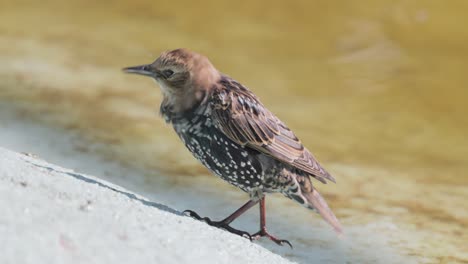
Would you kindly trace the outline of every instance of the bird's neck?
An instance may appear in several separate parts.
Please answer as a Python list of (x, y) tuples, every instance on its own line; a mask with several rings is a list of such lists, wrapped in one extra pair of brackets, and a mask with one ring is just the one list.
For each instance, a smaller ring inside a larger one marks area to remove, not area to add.
[(210, 64), (210, 65), (195, 70), (196, 74), (191, 74), (191, 78), (185, 85), (185, 87), (181, 87), (177, 89), (165, 89), (167, 88), (161, 85), (164, 97), (160, 109), (161, 114), (167, 122), (172, 122), (171, 119), (182, 116), (187, 113), (195, 111), (200, 105), (204, 105), (216, 88), (221, 78), (221, 74)]
[(176, 119), (186, 118), (194, 114), (204, 112), (205, 106), (207, 106), (206, 102), (208, 99), (209, 95), (208, 91), (204, 90), (200, 90), (195, 93), (183, 97), (167, 96), (165, 95), (160, 107), (160, 114), (164, 119), (168, 123), (173, 123)]

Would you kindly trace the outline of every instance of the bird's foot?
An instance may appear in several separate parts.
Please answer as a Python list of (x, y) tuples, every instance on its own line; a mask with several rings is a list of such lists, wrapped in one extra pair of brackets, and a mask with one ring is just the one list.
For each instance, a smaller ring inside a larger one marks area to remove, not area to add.
[(190, 210), (186, 210), (182, 213), (193, 218), (204, 222), (210, 225), (218, 228), (223, 229), (229, 232), (240, 236), (248, 239), (252, 241), (253, 237), (248, 232), (235, 229), (230, 226), (226, 223), (222, 221), (213, 221), (209, 218), (207, 217), (203, 217), (199, 216), (196, 212)]
[(251, 236), (253, 240), (257, 240), (262, 237), (267, 237), (274, 242), (279, 245), (282, 246), (286, 244), (290, 246), (292, 250), (293, 247), (291, 243), (287, 240), (279, 239), (272, 235), (267, 232), (266, 229), (263, 229), (259, 231)]

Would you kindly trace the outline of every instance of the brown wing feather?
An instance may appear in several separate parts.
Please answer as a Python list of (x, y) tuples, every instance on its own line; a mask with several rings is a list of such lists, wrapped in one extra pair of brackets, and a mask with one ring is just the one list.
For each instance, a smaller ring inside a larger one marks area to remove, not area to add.
[(255, 149), (293, 166), (300, 170), (310, 174), (322, 182), (326, 184), (326, 179), (335, 182), (334, 178), (320, 166), (318, 162), (288, 127), (262, 105), (255, 95), (234, 80), (225, 78), (221, 83), (221, 86), (213, 93), (212, 108), (212, 116), (219, 129), (232, 140), (242, 145)]

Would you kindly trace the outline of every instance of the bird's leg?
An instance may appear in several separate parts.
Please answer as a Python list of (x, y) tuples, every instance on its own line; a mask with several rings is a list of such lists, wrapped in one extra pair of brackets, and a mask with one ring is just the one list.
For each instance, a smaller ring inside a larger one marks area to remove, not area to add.
[(261, 237), (267, 237), (271, 240), (277, 244), (283, 246), (281, 245), (288, 244), (292, 249), (292, 244), (287, 240), (279, 239), (272, 235), (267, 232), (266, 225), (266, 214), (265, 201), (265, 197), (262, 197), (260, 201), (260, 231), (252, 235), (252, 239), (258, 239)]
[(233, 213), (224, 219), (220, 221), (213, 221), (207, 217), (202, 217), (193, 211), (189, 210), (185, 210), (183, 213), (198, 220), (203, 221), (212, 226), (220, 228), (225, 230), (231, 233), (236, 234), (248, 238), (252, 241), (252, 236), (247, 232), (239, 230), (232, 228), (229, 224), (252, 207), (260, 201), (257, 200), (250, 200)]

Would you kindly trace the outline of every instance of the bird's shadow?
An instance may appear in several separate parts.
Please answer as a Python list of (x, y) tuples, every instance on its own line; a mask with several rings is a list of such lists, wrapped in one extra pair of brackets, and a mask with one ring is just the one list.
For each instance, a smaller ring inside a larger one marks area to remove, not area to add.
[(85, 175), (68, 171), (63, 170), (59, 170), (55, 168), (35, 163), (30, 160), (25, 159), (25, 161), (34, 166), (37, 167), (48, 170), (48, 171), (57, 173), (69, 176), (81, 181), (92, 184), (95, 184), (99, 186), (113, 191), (123, 195), (131, 199), (139, 202), (146, 206), (154, 207), (163, 211), (169, 212), (178, 215), (183, 215), (182, 213), (172, 208), (162, 204), (154, 202), (149, 201), (134, 194), (130, 192), (116, 188), (107, 184), (104, 182), (97, 179), (93, 179)]

